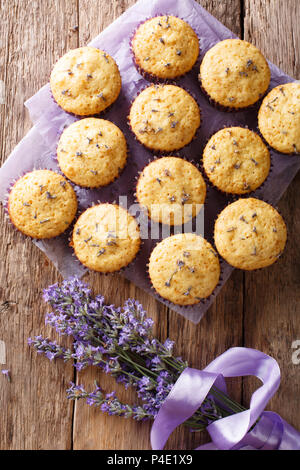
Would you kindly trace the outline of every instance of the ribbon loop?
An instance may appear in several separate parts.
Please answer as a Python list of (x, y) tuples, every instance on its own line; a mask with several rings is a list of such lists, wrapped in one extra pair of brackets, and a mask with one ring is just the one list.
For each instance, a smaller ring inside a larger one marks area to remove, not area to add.
[[(200, 407), (213, 385), (226, 393), (226, 388), (224, 377), (232, 377), (253, 375), (259, 378), (263, 384), (253, 393), (248, 410), (212, 422), (207, 428), (213, 442), (197, 449), (239, 449), (243, 448), (264, 449), (286, 449), (289, 445), (293, 449), (300, 449), (300, 434), (280, 417), (276, 413), (264, 412), (265, 406), (277, 390), (280, 382), (280, 370), (276, 360), (259, 351), (253, 349), (236, 347), (230, 349), (210, 363), (203, 371), (187, 368), (182, 373), (173, 387), (158, 413), (151, 430), (151, 440), (152, 448), (156, 450), (162, 449), (173, 430), (193, 415)], [(251, 432), (249, 431), (259, 418), (259, 421)]]

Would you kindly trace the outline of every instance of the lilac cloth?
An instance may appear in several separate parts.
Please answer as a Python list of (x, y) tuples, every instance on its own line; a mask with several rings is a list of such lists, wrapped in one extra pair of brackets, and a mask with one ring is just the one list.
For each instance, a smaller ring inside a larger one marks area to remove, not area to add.
[[(141, 89), (149, 84), (135, 69), (129, 47), (129, 40), (139, 23), (150, 17), (160, 14), (176, 15), (184, 19), (192, 26), (199, 36), (201, 48), (200, 60), (207, 50), (220, 40), (236, 36), (193, 0), (140, 0), (130, 8), (89, 44), (104, 49), (116, 59), (122, 76), (122, 89), (119, 99), (103, 116), (118, 125), (125, 134), (129, 148), (129, 156), (128, 163), (121, 175), (115, 182), (104, 188), (89, 190), (76, 187), (80, 210), (86, 208), (96, 201), (118, 201), (120, 195), (127, 195), (129, 207), (134, 201), (135, 177), (153, 157), (152, 153), (137, 142), (128, 128), (126, 120), (131, 101)], [(34, 127), (14, 150), (0, 171), (0, 200), (5, 201), (7, 190), (13, 180), (34, 168), (47, 168), (58, 169), (55, 157), (58, 138), (64, 127), (74, 122), (77, 118), (63, 111), (51, 98), (49, 83), (26, 102)], [(247, 125), (254, 131), (257, 127), (257, 106), (250, 110), (233, 113), (225, 113), (214, 108), (200, 91), (198, 80), (199, 61), (191, 72), (177, 81), (179, 86), (187, 88), (196, 97), (201, 109), (202, 124), (196, 138), (192, 143), (176, 153), (199, 163), (207, 139), (215, 132), (225, 125)], [(151, 252), (157, 241), (163, 237), (162, 233), (158, 238), (145, 240), (141, 251), (137, 258), (122, 274), (128, 279), (166, 305), (195, 323), (199, 322), (231, 274), (233, 270), (225, 261), (221, 261), (221, 279), (212, 296), (196, 305), (185, 307), (175, 305), (158, 296), (151, 288), (146, 266)], [(286, 156), (271, 150), (273, 169), (265, 184), (253, 194), (271, 203), (276, 204), (300, 168), (300, 158), (296, 156)], [(35, 242), (51, 260), (64, 277), (72, 275), (82, 276), (85, 270), (72, 255), (72, 251), (67, 242), (68, 234), (51, 240)], [(208, 185), (205, 209), (205, 237), (213, 244), (213, 227), (216, 216), (231, 200)], [(272, 75), (271, 87), (293, 80), (270, 63)]]
[[(224, 378), (229, 377), (247, 376), (252, 375), (260, 379), (264, 384), (253, 393), (248, 410), (223, 418), (211, 423), (207, 428), (213, 442), (199, 447), (196, 450), (300, 450), (300, 433), (291, 426), (276, 413), (263, 411), (268, 402), (278, 389), (280, 382), (280, 370), (276, 360), (259, 351), (248, 348), (235, 347), (228, 350), (208, 365), (203, 371), (188, 368), (183, 371), (161, 407), (152, 427), (151, 434), (151, 440), (152, 448), (156, 450), (163, 449), (168, 438), (175, 428), (191, 417), (200, 406), (213, 385), (226, 393), (226, 388)], [(252, 431), (248, 432), (256, 422), (260, 418)]]

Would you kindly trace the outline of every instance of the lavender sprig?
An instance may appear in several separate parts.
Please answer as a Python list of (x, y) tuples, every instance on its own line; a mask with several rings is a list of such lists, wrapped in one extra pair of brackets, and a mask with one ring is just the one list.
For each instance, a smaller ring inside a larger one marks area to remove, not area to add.
[(41, 336), (37, 336), (33, 339), (29, 338), (28, 340), (28, 344), (36, 349), (37, 353), (41, 354), (45, 354), (47, 358), (51, 361), (56, 358), (64, 359), (64, 361), (68, 361), (68, 360), (72, 359), (72, 352), (70, 349), (66, 349), (60, 346), (55, 342), (50, 341), (49, 339), (45, 339)]
[(12, 382), (11, 381), (10, 371), (7, 369), (2, 369), (1, 371), (2, 375), (6, 377), (8, 381), (8, 382)]
[[(66, 396), (71, 399), (85, 399), (89, 405), (98, 406), (101, 411), (120, 416), (129, 417), (139, 420), (154, 419), (177, 379), (188, 364), (174, 355), (174, 342), (168, 339), (163, 344), (152, 335), (153, 320), (148, 317), (141, 304), (133, 299), (128, 299), (122, 308), (118, 308), (113, 305), (106, 305), (102, 295), (93, 296), (90, 288), (76, 277), (64, 281), (60, 287), (57, 283), (44, 290), (44, 299), (54, 310), (46, 316), (46, 323), (50, 325), (62, 336), (71, 336), (73, 340), (73, 350), (67, 349), (48, 339), (38, 336), (29, 340), (29, 344), (35, 348), (39, 354), (43, 353), (51, 360), (59, 358), (65, 361), (72, 360), (77, 370), (81, 370), (88, 366), (100, 367), (104, 372), (111, 375), (126, 387), (133, 386), (143, 404), (130, 405), (121, 403), (114, 393), (104, 394), (101, 388), (97, 385), (95, 390), (89, 393), (80, 385), (71, 384)], [(185, 424), (195, 431), (205, 429), (211, 422), (220, 418), (245, 409), (218, 390), (213, 387), (199, 410)]]
[(106, 412), (110, 415), (114, 415), (121, 416), (128, 418), (132, 418), (139, 421), (143, 421), (152, 418), (151, 414), (146, 411), (143, 406), (133, 406), (126, 404), (121, 403), (117, 398), (115, 392), (104, 394), (102, 389), (96, 383), (96, 388), (93, 392), (89, 393), (85, 391), (81, 385), (77, 386), (72, 382), (69, 389), (67, 389), (67, 397), (74, 400), (82, 398), (86, 399), (86, 403), (91, 406), (99, 407), (102, 412)]

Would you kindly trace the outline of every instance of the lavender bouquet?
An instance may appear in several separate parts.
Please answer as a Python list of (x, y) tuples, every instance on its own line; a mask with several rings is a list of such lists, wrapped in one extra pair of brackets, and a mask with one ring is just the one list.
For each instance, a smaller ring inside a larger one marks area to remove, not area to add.
[[(131, 386), (135, 388), (140, 402), (133, 406), (119, 402), (115, 392), (105, 394), (99, 385), (91, 392), (87, 392), (83, 386), (72, 383), (66, 394), (69, 399), (85, 399), (87, 404), (99, 407), (101, 411), (113, 415), (128, 417), (141, 421), (155, 419), (161, 406), (180, 375), (189, 365), (173, 353), (174, 343), (168, 339), (163, 343), (153, 337), (152, 330), (153, 320), (147, 317), (142, 305), (132, 299), (127, 300), (122, 308), (118, 308), (113, 305), (106, 305), (103, 296), (99, 295), (93, 297), (90, 288), (76, 277), (64, 281), (60, 287), (57, 283), (44, 290), (44, 300), (49, 303), (54, 310), (46, 316), (46, 323), (54, 327), (59, 334), (74, 337), (73, 349), (67, 349), (48, 339), (38, 336), (27, 341), (38, 353), (43, 354), (50, 360), (57, 358), (73, 362), (78, 371), (90, 366), (100, 367), (105, 373), (110, 374), (127, 388)], [(246, 409), (231, 399), (217, 388), (213, 386), (199, 409), (184, 424), (194, 431), (201, 431), (214, 421)]]

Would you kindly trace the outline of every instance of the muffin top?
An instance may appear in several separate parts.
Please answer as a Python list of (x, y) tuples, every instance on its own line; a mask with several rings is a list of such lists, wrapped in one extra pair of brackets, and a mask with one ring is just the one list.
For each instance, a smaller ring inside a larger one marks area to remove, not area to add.
[(171, 236), (158, 243), (151, 254), (149, 262), (149, 274), (153, 286), (160, 296), (176, 304), (185, 305), (192, 305), (197, 303), (211, 294), (218, 283), (220, 275), (220, 268), (218, 256), (210, 244), (202, 237), (191, 233), (181, 234)]
[(78, 219), (74, 227), (71, 245), (73, 246), (76, 255), (82, 264), (93, 270), (101, 272), (112, 272), (117, 271), (126, 266), (135, 258), (140, 246), (140, 234), (138, 225), (135, 219), (124, 209), (118, 205), (105, 203), (88, 208)]
[(75, 217), (77, 209), (77, 200), (76, 195), (72, 187), (61, 175), (49, 170), (36, 170), (26, 174), (15, 183), (10, 192), (8, 200), (8, 212), (11, 220), (17, 229), (30, 237), (40, 239), (56, 237), (65, 231), (69, 226)]
[(140, 93), (132, 104), (129, 117), (129, 121), (132, 129), (138, 140), (148, 148), (159, 151), (172, 151), (183, 147), (191, 142), (200, 124), (200, 111), (196, 102), (188, 92), (181, 88), (173, 85), (151, 85)]
[(283, 252), (287, 237), (287, 232), (285, 224), (280, 214), (270, 205), (260, 200), (252, 198), (240, 199), (229, 205), (221, 212), (215, 224), (215, 230), (214, 234), (216, 247), (221, 256), (230, 264), (235, 267), (246, 270), (252, 270), (262, 268), (273, 264)]
[(85, 118), (75, 122), (65, 129), (59, 141), (57, 152), (58, 163), (62, 171), (70, 180), (79, 185), (85, 187), (97, 187), (106, 185), (114, 180), (125, 165), (127, 157), (127, 147), (125, 137), (119, 128), (111, 122), (106, 120), (94, 118)]
[(199, 43), (197, 35), (191, 27), (183, 20), (173, 16), (158, 16), (148, 20), (141, 25), (137, 30), (132, 41), (132, 49), (135, 59), (136, 64), (147, 73), (163, 79), (171, 79), (184, 74), (192, 68), (198, 58), (199, 52)]
[(264, 99), (258, 114), (258, 118), (259, 128), (263, 136), (270, 145), (280, 152), (289, 154), (294, 153), (300, 154), (300, 83), (289, 83), (284, 85), (280, 85), (274, 88)]
[(253, 191), (259, 187), (267, 177), (270, 169), (270, 155), (268, 149), (259, 136), (253, 132), (247, 129), (239, 127), (224, 128), (211, 137), (204, 150), (203, 157), (203, 163), (205, 171), (212, 184), (224, 192), (236, 194), (244, 194)]
[(173, 225), (181, 225), (197, 215), (202, 207), (206, 196), (206, 186), (203, 178), (199, 170), (191, 163), (181, 158), (172, 156), (156, 159), (146, 166), (140, 176), (137, 184), (136, 195), (138, 202), (147, 209), (149, 217), (157, 222)]
[(96, 114), (100, 113), (114, 102), (117, 98), (121, 89), (121, 77), (116, 63), (113, 58), (103, 51), (92, 47), (82, 47), (70, 51), (58, 60), (53, 69), (50, 79), (50, 85), (53, 96), (59, 106), (68, 112), (84, 116)]
[(267, 90), (270, 83), (270, 70), (266, 60), (260, 51), (253, 45), (245, 41), (238, 39), (228, 39), (218, 43), (207, 52), (204, 57), (200, 69), (200, 78), (202, 86), (206, 92), (214, 101), (223, 106), (229, 108), (244, 108), (252, 105), (260, 99)]

